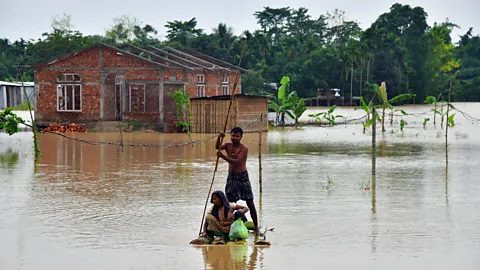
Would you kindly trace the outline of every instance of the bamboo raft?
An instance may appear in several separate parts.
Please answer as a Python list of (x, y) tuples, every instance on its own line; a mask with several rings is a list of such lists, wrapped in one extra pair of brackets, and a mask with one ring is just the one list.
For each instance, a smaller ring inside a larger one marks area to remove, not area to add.
[[(212, 243), (207, 243), (205, 238), (201, 237), (198, 237), (198, 238), (191, 241), (190, 244), (195, 245), (221, 245), (219, 244), (226, 245), (239, 244), (239, 245), (248, 243), (248, 239), (236, 240), (229, 241), (225, 243), (216, 241), (215, 239)], [(254, 241), (254, 245), (257, 246), (269, 246), (271, 245), (270, 241), (266, 240), (266, 235), (267, 231), (273, 231), (273, 229), (265, 229), (264, 235), (263, 239), (255, 239)], [(254, 229), (254, 225), (252, 221), (248, 221), (244, 222), (245, 225), (249, 231), (249, 236), (254, 235), (253, 231)], [(256, 236), (253, 237), (257, 238)]]

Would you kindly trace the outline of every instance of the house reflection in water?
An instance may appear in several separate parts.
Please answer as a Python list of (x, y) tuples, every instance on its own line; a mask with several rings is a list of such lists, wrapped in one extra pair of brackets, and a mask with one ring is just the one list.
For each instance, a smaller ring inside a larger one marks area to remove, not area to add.
[[(306, 106), (331, 106), (335, 105), (339, 106), (350, 105), (350, 101), (345, 104), (344, 96), (343, 98), (340, 94), (341, 89), (335, 88), (331, 88), (329, 89), (318, 89), (316, 97), (306, 98), (305, 101)], [(359, 97), (352, 97), (352, 106), (360, 105)]]

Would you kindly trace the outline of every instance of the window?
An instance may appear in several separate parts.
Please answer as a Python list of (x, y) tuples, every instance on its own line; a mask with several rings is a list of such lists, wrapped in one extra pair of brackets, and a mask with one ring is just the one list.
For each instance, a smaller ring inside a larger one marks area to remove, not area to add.
[(227, 85), (223, 85), (222, 88), (222, 95), (229, 95), (229, 86)]
[(177, 75), (170, 75), (169, 78), (170, 81), (177, 81)]
[(145, 112), (145, 85), (130, 85), (130, 112)]
[(122, 120), (123, 106), (123, 100), (124, 76), (120, 75), (121, 76), (116, 76), (115, 81), (115, 114), (116, 120)]
[(60, 74), (57, 79), (58, 82), (81, 82), (81, 79), (79, 75), (75, 74), (63, 73), (65, 74)]
[(228, 75), (223, 75), (222, 83), (228, 83), (229, 82), (229, 78)]
[(204, 83), (205, 81), (204, 75), (197, 75), (197, 83)]
[(197, 85), (197, 96), (200, 97), (205, 97), (205, 85)]
[(81, 111), (82, 103), (81, 93), (82, 91), (81, 79), (79, 75), (66, 73), (58, 76), (57, 80), (59, 83), (57, 86), (57, 111), (62, 111), (66, 112), (71, 111)]

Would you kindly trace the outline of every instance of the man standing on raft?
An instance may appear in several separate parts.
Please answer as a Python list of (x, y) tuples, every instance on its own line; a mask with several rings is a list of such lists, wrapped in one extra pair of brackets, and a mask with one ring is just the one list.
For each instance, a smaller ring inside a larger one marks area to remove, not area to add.
[[(220, 148), (220, 139), (226, 136), (222, 131), (218, 137), (216, 143), (216, 149), (218, 149), (217, 156), (223, 159), (229, 163), (229, 171), (225, 189), (225, 193), (229, 201), (235, 203), (239, 200), (245, 200), (248, 206), (255, 228), (256, 237), (264, 235), (259, 230), (256, 210), (254, 202), (254, 198), (246, 166), (246, 162), (248, 154), (248, 147), (240, 142), (243, 135), (243, 130), (239, 127), (234, 127), (231, 131), (231, 142), (226, 142)], [(223, 154), (221, 150), (226, 150), (227, 155)]]

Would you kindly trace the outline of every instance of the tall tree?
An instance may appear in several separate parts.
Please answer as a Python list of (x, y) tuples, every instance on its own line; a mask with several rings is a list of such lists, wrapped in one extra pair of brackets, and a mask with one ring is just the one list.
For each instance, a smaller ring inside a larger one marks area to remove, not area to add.
[(198, 37), (203, 33), (203, 30), (197, 28), (197, 23), (196, 18), (192, 18), (191, 20), (187, 21), (178, 21), (176, 20), (172, 22), (169, 21), (165, 26), (167, 29), (167, 39), (171, 42), (178, 42), (181, 46), (189, 47), (193, 40)]

